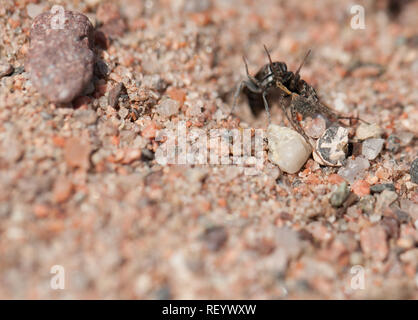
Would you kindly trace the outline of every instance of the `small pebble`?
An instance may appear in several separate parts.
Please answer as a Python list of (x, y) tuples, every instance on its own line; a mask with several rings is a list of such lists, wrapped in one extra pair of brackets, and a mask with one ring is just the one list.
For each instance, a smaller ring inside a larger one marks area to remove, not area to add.
[(101, 60), (97, 60), (94, 66), (94, 74), (100, 78), (105, 78), (109, 75), (110, 71), (108, 66), (105, 61)]
[(70, 197), (73, 191), (73, 186), (71, 180), (66, 177), (62, 176), (60, 176), (55, 180), (53, 188), (53, 197), (55, 201), (56, 202), (61, 203), (67, 201)]
[(143, 148), (141, 154), (141, 160), (146, 161), (146, 162), (149, 161), (153, 160), (155, 158), (155, 154), (150, 150), (146, 148)]
[(12, 74), (14, 69), (12, 65), (6, 62), (2, 61), (0, 61), (0, 79), (6, 76), (8, 76)]
[(218, 251), (226, 242), (228, 238), (228, 235), (224, 227), (220, 226), (216, 226), (208, 228), (207, 228), (201, 238), (205, 243), (208, 249), (212, 251)]
[(388, 190), (384, 190), (382, 193), (377, 196), (376, 207), (377, 214), (383, 212), (381, 211), (388, 207), (396, 200), (397, 200), (398, 196), (396, 192)]
[(17, 66), (19, 67), (15, 67), (13, 71), (12, 75), (19, 75), (25, 72), (25, 67), (23, 66)]
[(398, 136), (400, 140), (401, 146), (405, 146), (409, 145), (413, 138), (414, 138), (414, 134), (411, 132), (405, 131), (401, 131), (403, 132), (400, 132), (396, 135)]
[(104, 1), (102, 2), (101, 2), (97, 9), (96, 14), (97, 18), (101, 23), (106, 24), (107, 24), (114, 20), (119, 19), (120, 19), (120, 13), (117, 4), (113, 3), (110, 1)]
[(413, 247), (414, 245), (414, 240), (409, 237), (407, 238), (399, 238), (396, 243), (398, 247), (402, 248), (403, 249), (409, 249)]
[(97, 18), (103, 25), (98, 29), (105, 34), (111, 37), (117, 37), (122, 36), (126, 29), (126, 25), (120, 14), (118, 5), (116, 3), (109, 1), (104, 1), (98, 6), (96, 14)]
[(370, 187), (371, 194), (372, 193), (380, 193), (384, 191), (385, 190), (395, 191), (395, 187), (394, 184), (390, 183), (387, 183), (383, 184), (377, 184)]
[(95, 90), (95, 86), (93, 82), (94, 81), (90, 81), (86, 86), (82, 92), (81, 94), (85, 96), (91, 95)]
[(381, 221), (380, 224), (385, 230), (388, 237), (388, 238), (392, 238), (397, 239), (399, 236), (399, 224), (396, 218), (387, 216), (384, 216)]
[(269, 160), (279, 166), (282, 171), (289, 173), (295, 173), (299, 171), (311, 154), (311, 148), (300, 134), (289, 128), (276, 125), (270, 125), (267, 131), (269, 151)]
[(178, 101), (171, 99), (163, 99), (165, 100), (161, 101), (157, 108), (157, 112), (162, 116), (165, 117), (169, 117), (178, 113), (180, 106)]
[(97, 114), (95, 110), (89, 109), (85, 110), (81, 109), (77, 109), (74, 113), (74, 118), (83, 123), (86, 125), (90, 125), (95, 123), (97, 119)]
[(69, 167), (85, 169), (86, 170), (89, 168), (90, 164), (89, 156), (90, 158), (91, 147), (89, 141), (84, 137), (72, 137), (67, 140), (65, 144), (64, 151), (64, 155), (66, 162)]
[(348, 142), (348, 130), (342, 127), (332, 126), (325, 131), (321, 137), (317, 140), (316, 147), (316, 152), (314, 152), (314, 160), (323, 165), (336, 166), (341, 166), (343, 161), (346, 158)]
[(118, 112), (118, 116), (119, 115), (121, 119), (126, 119), (128, 117), (129, 113), (130, 112), (128, 108), (121, 107)]
[(352, 189), (355, 194), (360, 197), (365, 196), (370, 194), (370, 186), (366, 181), (362, 180), (356, 180), (352, 185)]
[(356, 138), (360, 140), (365, 140), (371, 138), (380, 138), (380, 137), (382, 133), (382, 129), (376, 124), (367, 124), (363, 123), (357, 128), (356, 133)]
[(208, 10), (211, 6), (211, 1), (209, 0), (202, 0), (198, 1), (192, 0), (185, 0), (187, 1), (183, 1), (184, 5), (183, 9), (187, 12), (194, 12), (194, 13), (198, 12), (202, 12)]
[(370, 214), (371, 213), (373, 213), (374, 208), (376, 200), (372, 195), (367, 195), (361, 198), (358, 205), (362, 212)]
[(118, 99), (124, 87), (123, 83), (119, 82), (121, 83), (116, 84), (110, 91), (108, 97), (108, 104), (113, 108), (115, 108), (116, 107), (118, 103)]
[(411, 219), (410, 215), (406, 212), (402, 210), (398, 209), (395, 209), (394, 211), (396, 215), (397, 219), (401, 224), (404, 223), (408, 223)]
[(338, 172), (339, 175), (351, 183), (353, 183), (356, 179), (360, 178), (364, 175), (366, 168), (367, 170), (370, 166), (369, 161), (363, 157), (361, 157), (361, 156), (354, 159), (348, 159), (347, 162), (344, 167), (341, 167)]
[(345, 181), (339, 185), (337, 189), (333, 192), (330, 198), (330, 202), (333, 207), (340, 207), (345, 202), (348, 197), (350, 193), (350, 191), (346, 182)]
[(43, 12), (45, 5), (39, 4), (29, 3), (26, 7), (27, 13), (29, 17), (33, 19), (34, 18)]
[(184, 90), (177, 88), (173, 87), (169, 87), (171, 88), (168, 88), (166, 93), (167, 93), (170, 98), (175, 100), (179, 102), (180, 106), (184, 106), (183, 105), (186, 99), (186, 94)]
[(418, 158), (417, 158), (412, 162), (410, 170), (411, 180), (413, 183), (418, 184)]
[(391, 152), (393, 153), (397, 153), (399, 150), (401, 146), (401, 141), (398, 137), (394, 135), (390, 135), (387, 140), (386, 143), (386, 149)]
[(326, 122), (324, 118), (320, 116), (317, 117), (313, 119), (309, 118), (305, 127), (304, 126), (305, 132), (308, 136), (313, 138), (316, 139), (320, 137), (321, 137), (326, 129)]
[(364, 141), (362, 145), (362, 155), (369, 160), (373, 160), (378, 156), (382, 149), (385, 141), (384, 139), (380, 139), (372, 138)]
[(358, 142), (354, 141), (350, 143), (351, 151), (351, 155), (357, 157), (361, 155), (362, 153), (362, 142)]
[(383, 261), (387, 257), (389, 249), (387, 243), (387, 237), (385, 229), (379, 225), (368, 227), (363, 229), (360, 234), (360, 242), (362, 250), (366, 256), (378, 261)]

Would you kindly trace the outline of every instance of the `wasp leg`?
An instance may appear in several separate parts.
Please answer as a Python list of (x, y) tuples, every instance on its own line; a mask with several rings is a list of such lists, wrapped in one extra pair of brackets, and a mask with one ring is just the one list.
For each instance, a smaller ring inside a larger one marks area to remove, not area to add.
[(243, 89), (245, 85), (245, 81), (241, 81), (239, 85), (238, 85), (234, 95), (232, 109), (231, 107), (230, 114), (230, 115), (234, 112), (236, 105), (238, 101), (239, 96)]
[(238, 85), (238, 86), (234, 95), (233, 104), (232, 108), (231, 109), (230, 114), (232, 114), (235, 109), (240, 94), (244, 88), (245, 87), (249, 90), (254, 93), (262, 93), (262, 90), (260, 89), (258, 80), (249, 73), (247, 60), (245, 56), (243, 56), (244, 65), (245, 65), (246, 74), (249, 80), (250, 81), (244, 80)]
[(267, 93), (265, 90), (262, 94), (262, 96), (264, 104), (265, 109), (267, 114), (268, 120), (268, 125), (270, 125), (271, 121), (270, 113), (269, 108), (268, 102), (266, 97)]
[(240, 94), (244, 88), (245, 87), (250, 91), (254, 93), (262, 93), (262, 90), (258, 87), (256, 83), (254, 83), (251, 81), (243, 80), (237, 87), (237, 88), (234, 95), (233, 101), (233, 105), (231, 109), (230, 114), (232, 114), (237, 104), (238, 100)]

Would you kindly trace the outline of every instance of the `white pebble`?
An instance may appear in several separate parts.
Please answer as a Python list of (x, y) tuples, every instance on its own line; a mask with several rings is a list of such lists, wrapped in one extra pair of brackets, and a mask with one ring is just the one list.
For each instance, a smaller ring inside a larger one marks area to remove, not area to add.
[(308, 136), (316, 139), (320, 137), (324, 132), (326, 128), (326, 122), (324, 118), (320, 116), (317, 117), (313, 119), (308, 119), (306, 127), (304, 128), (305, 132)]
[(37, 16), (43, 12), (45, 5), (39, 4), (37, 4), (29, 3), (26, 8), (27, 9), (27, 13), (29, 17), (33, 19)]
[(292, 174), (298, 172), (308, 159), (312, 151), (311, 147), (299, 133), (289, 128), (276, 125), (270, 125), (267, 131), (269, 151), (269, 160), (279, 166), (282, 171)]
[(369, 161), (363, 157), (358, 157), (353, 160), (348, 158), (346, 165), (338, 170), (338, 175), (339, 175), (343, 178), (351, 183), (353, 183), (356, 179), (360, 178), (364, 175), (366, 168), (367, 170), (370, 166)]
[(362, 147), (362, 155), (369, 160), (373, 160), (378, 156), (382, 149), (385, 140), (383, 139), (379, 139), (371, 138), (373, 139), (368, 139), (363, 142)]
[(360, 140), (365, 140), (371, 138), (380, 138), (380, 137), (382, 133), (382, 129), (376, 124), (367, 124), (363, 123), (357, 128), (356, 133), (356, 138)]
[(157, 108), (157, 112), (162, 116), (167, 117), (169, 117), (178, 113), (179, 109), (179, 102), (175, 100), (171, 99), (165, 99), (159, 104)]

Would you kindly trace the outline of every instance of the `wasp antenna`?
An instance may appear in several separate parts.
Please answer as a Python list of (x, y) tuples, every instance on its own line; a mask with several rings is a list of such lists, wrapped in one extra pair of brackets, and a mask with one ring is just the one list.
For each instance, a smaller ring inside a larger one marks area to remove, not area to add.
[(272, 65), (272, 60), (269, 52), (265, 44), (263, 45), (266, 53), (268, 57), (270, 65)]
[(311, 49), (309, 49), (304, 58), (302, 61), (302, 62), (296, 72), (295, 75), (298, 75), (300, 71), (304, 64), (311, 52)]

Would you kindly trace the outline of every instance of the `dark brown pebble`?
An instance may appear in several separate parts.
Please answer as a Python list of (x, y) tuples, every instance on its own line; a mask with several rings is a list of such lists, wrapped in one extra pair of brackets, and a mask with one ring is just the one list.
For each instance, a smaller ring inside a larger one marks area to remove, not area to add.
[(213, 251), (217, 251), (218, 250), (224, 245), (227, 240), (228, 236), (226, 231), (224, 227), (220, 226), (214, 226), (216, 227), (211, 227), (205, 230), (204, 234), (202, 235), (202, 239), (205, 243), (209, 250)]
[(123, 83), (117, 83), (110, 91), (108, 97), (108, 103), (111, 107), (115, 108), (116, 107), (118, 103), (118, 99), (124, 87)]
[(371, 194), (372, 193), (380, 193), (384, 191), (385, 190), (396, 191), (395, 188), (395, 186), (391, 183), (387, 183), (383, 184), (377, 184), (370, 187)]
[(141, 154), (141, 160), (146, 161), (150, 161), (154, 160), (155, 156), (155, 154), (150, 150), (146, 148), (143, 148)]
[(299, 232), (299, 236), (301, 240), (305, 240), (310, 242), (312, 243), (314, 242), (314, 238), (312, 234), (308, 231), (305, 229), (301, 229)]
[(399, 226), (398, 222), (395, 218), (387, 217), (383, 217), (381, 224), (386, 231), (386, 233), (388, 236), (388, 237), (396, 239), (399, 237)]
[(0, 62), (0, 79), (6, 76), (8, 76), (12, 74), (14, 69), (12, 65), (6, 62)]
[(102, 27), (99, 30), (107, 36), (115, 38), (116, 37), (122, 36), (126, 29), (126, 25), (124, 20), (122, 18), (119, 11), (119, 7), (114, 3), (110, 1), (105, 1), (107, 2), (102, 2), (99, 6), (97, 10), (97, 19), (102, 23)]
[(94, 70), (95, 75), (99, 77), (100, 78), (105, 78), (108, 76), (109, 72), (109, 68), (106, 63), (102, 60), (99, 60), (95, 63)]
[(283, 220), (291, 221), (293, 218), (293, 216), (287, 212), (284, 212), (280, 213), (280, 218)]
[(87, 17), (79, 13), (69, 11), (65, 11), (66, 20), (63, 29), (52, 29), (51, 24), (52, 14), (48, 12), (41, 14), (34, 19), (30, 35), (31, 42), (26, 64), (27, 69), (30, 73), (30, 78), (35, 88), (48, 98), (51, 102), (58, 103), (68, 103), (81, 94), (91, 80), (93, 74), (94, 54), (92, 50), (93, 40), (93, 27)]
[(404, 223), (409, 223), (409, 222), (411, 219), (410, 215), (406, 212), (402, 210), (398, 209), (395, 209), (394, 212), (396, 215), (397, 219), (401, 224)]

